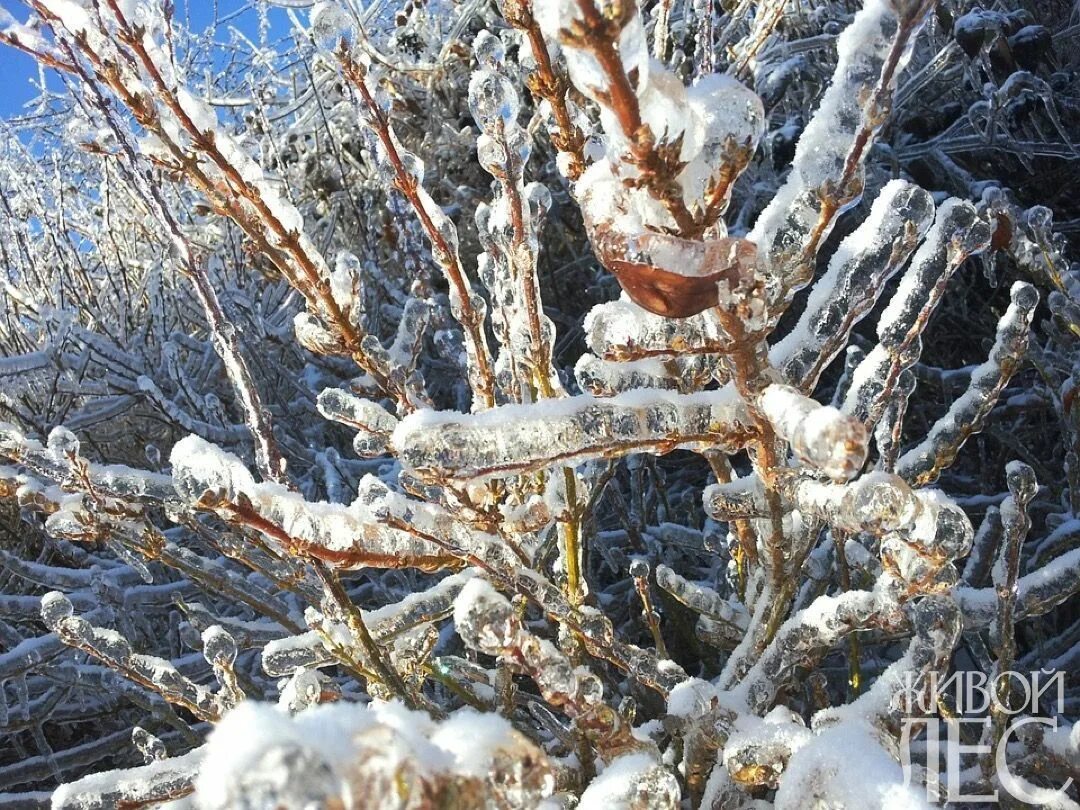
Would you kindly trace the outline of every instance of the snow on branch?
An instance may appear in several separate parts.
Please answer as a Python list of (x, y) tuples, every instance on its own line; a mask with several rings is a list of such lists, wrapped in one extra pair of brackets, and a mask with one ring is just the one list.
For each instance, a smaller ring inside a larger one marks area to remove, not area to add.
[(449, 413), (417, 412), (404, 419), (393, 434), (393, 445), (403, 462), (413, 473), (436, 480), (443, 477), (472, 480), (534, 472), (561, 463), (576, 463), (644, 451), (662, 453), (680, 447), (717, 447), (733, 452), (746, 444), (752, 429), (744, 404), (731, 389), (685, 395), (641, 389), (607, 399), (582, 396), (528, 406), (506, 406), (470, 416)]

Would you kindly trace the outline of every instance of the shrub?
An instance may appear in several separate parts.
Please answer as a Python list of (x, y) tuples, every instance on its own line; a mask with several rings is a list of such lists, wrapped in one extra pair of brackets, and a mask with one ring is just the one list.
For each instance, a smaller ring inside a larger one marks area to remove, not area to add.
[[(929, 746), (911, 748), (913, 722), (965, 713), (937, 697), (935, 679), (976, 672), (993, 694), (954, 788), (1049, 797), (1080, 762), (1062, 679), (1057, 731), (1016, 734), (1014, 713), (1047, 711), (1026, 701), (1007, 673), (1068, 668), (1077, 655), (1071, 597), (1080, 587), (1073, 368), (1080, 325), (1075, 268), (1047, 207), (1026, 208), (1037, 180), (981, 177), (986, 155), (1001, 153), (1038, 177), (1070, 154), (1077, 109), (1051, 32), (1023, 15), (910, 0), (824, 5), (603, 0), (404, 5), (391, 16), (378, 5), (320, 2), (275, 45), (269, 8), (262, 4), (257, 44), (236, 30), (228, 47), (188, 33), (167, 8), (147, 0), (28, 0), (29, 20), (0, 19), (0, 38), (64, 77), (65, 95), (40, 99), (34, 117), (11, 123), (2, 172), (4, 288), (0, 494), (10, 505), (0, 626), (3, 727), (14, 746), (0, 761), (6, 807), (50, 801), (53, 807), (743, 807), (908, 807), (947, 795)], [(1049, 290), (1049, 314), (1036, 318), (1040, 287)]]

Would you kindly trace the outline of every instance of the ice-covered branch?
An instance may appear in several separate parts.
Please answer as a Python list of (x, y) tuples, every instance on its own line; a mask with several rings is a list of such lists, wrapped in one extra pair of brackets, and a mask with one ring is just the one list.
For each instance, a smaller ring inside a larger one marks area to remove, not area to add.
[(256, 531), (290, 554), (317, 559), (340, 568), (377, 567), (417, 567), (430, 570), (457, 566), (456, 561), (436, 548), (408, 534), (376, 525), (359, 502), (349, 506), (323, 502), (313, 503), (277, 484), (255, 483), (250, 473), (238, 459), (193, 435), (176, 444), (172, 452), (173, 480), (178, 494), (189, 506), (217, 513), (226, 520)]
[(202, 747), (181, 756), (159, 760), (140, 767), (99, 772), (63, 785), (54, 792), (51, 799), (54, 810), (77, 810), (88, 807), (149, 807), (181, 799), (191, 794), (205, 751)]
[(686, 395), (641, 389), (607, 399), (581, 396), (538, 404), (504, 406), (476, 415), (424, 411), (407, 416), (395, 431), (392, 444), (405, 465), (416, 474), (434, 480), (445, 478), (476, 480), (538, 471), (559, 464), (577, 464), (593, 459), (618, 457), (633, 452), (663, 453), (679, 447), (717, 448), (733, 453), (744, 446), (753, 431), (743, 401), (730, 389)]
[(943, 469), (952, 464), (965, 441), (981, 429), (1004, 389), (1023, 361), (1027, 349), (1029, 329), (1038, 299), (1038, 292), (1029, 284), (1016, 282), (1011, 291), (1011, 304), (998, 323), (995, 341), (987, 360), (972, 371), (969, 387), (950, 407), (949, 411), (932, 426), (925, 439), (898, 459), (896, 469), (898, 474), (917, 485), (929, 484), (936, 480)]
[(504, 0), (502, 7), (503, 16), (509, 24), (523, 33), (527, 39), (528, 56), (520, 59), (524, 66), (530, 64), (532, 68), (527, 78), (528, 87), (535, 97), (542, 99), (548, 105), (553, 122), (549, 129), (551, 140), (559, 153), (559, 168), (570, 181), (577, 180), (585, 168), (585, 136), (580, 126), (580, 111), (568, 97), (569, 83), (554, 62), (533, 11), (534, 0)]
[(872, 309), (886, 282), (908, 259), (929, 226), (934, 210), (929, 192), (899, 179), (886, 185), (875, 199), (869, 214), (856, 230), (842, 241), (830, 260), (827, 271), (814, 285), (798, 323), (770, 351), (770, 361), (790, 383), (808, 393), (813, 391), (822, 372), (846, 345), (853, 327)]
[(863, 162), (880, 127), (889, 119), (896, 79), (912, 52), (915, 37), (932, 5), (926, 1), (897, 3), (887, 0), (868, 0), (837, 41), (838, 58), (832, 81), (811, 121), (800, 138), (787, 181), (757, 221), (748, 238), (759, 246), (763, 259), (782, 283), (782, 297), (786, 300), (813, 277), (814, 260), (838, 213), (858, 199), (863, 189)]
[(879, 420), (886, 402), (903, 372), (917, 362), (922, 350), (921, 336), (938, 304), (954, 271), (969, 257), (984, 250), (990, 243), (991, 230), (970, 203), (951, 198), (939, 207), (933, 224), (902, 277), (899, 286), (880, 317), (877, 326), (878, 343), (853, 372), (851, 384), (842, 409), (872, 427)]
[(328, 3), (316, 10), (332, 18), (332, 23), (346, 26), (331, 38), (333, 52), (345, 78), (360, 97), (363, 113), (360, 120), (373, 135), (373, 156), (381, 177), (407, 199), (414, 211), (432, 247), (432, 255), (450, 284), (452, 313), (464, 329), (470, 381), (477, 395), (476, 408), (493, 406), (495, 385), (492, 359), (483, 328), (486, 306), (483, 300), (473, 289), (462, 267), (458, 249), (458, 234), (453, 222), (434, 201), (423, 186), (424, 162), (403, 147), (393, 130), (384, 108), (388, 101), (385, 93), (373, 88), (368, 68), (351, 53), (348, 44), (352, 37), (352, 23), (345, 14), (334, 14)]
[(877, 581), (872, 591), (850, 591), (837, 596), (820, 596), (807, 608), (795, 614), (781, 626), (775, 637), (747, 673), (734, 692), (755, 713), (762, 714), (770, 708), (777, 693), (795, 674), (797, 667), (813, 663), (823, 653), (853, 632), (873, 628), (895, 632), (904, 628), (906, 623), (895, 594), (895, 583), (886, 575)]
[(88, 652), (108, 666), (122, 673), (128, 678), (161, 695), (167, 700), (182, 706), (203, 720), (216, 720), (222, 715), (223, 707), (219, 697), (182, 675), (170, 661), (158, 657), (135, 653), (127, 639), (115, 631), (95, 626), (82, 617), (74, 616), (72, 602), (62, 593), (54, 591), (42, 598), (41, 609), (42, 621), (66, 644)]
[(546, 700), (569, 714), (594, 741), (601, 755), (608, 759), (625, 752), (647, 747), (633, 735), (622, 719), (603, 702), (603, 682), (588, 670), (576, 667), (552, 642), (536, 637), (527, 630), (509, 602), (482, 579), (475, 579), (466, 585), (455, 601), (454, 619), (457, 632), (471, 649), (496, 657), (528, 674), (535, 682)]

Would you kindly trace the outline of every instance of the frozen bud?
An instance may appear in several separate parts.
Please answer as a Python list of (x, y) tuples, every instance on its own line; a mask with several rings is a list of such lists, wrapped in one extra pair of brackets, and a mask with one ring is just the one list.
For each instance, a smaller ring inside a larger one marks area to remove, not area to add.
[(352, 253), (348, 251), (339, 251), (335, 258), (335, 265), (330, 277), (331, 286), (335, 298), (341, 305), (345, 306), (362, 291), (363, 284), (362, 277), (362, 267), (359, 259)]
[(546, 215), (552, 205), (552, 197), (550, 192), (544, 184), (534, 182), (528, 184), (525, 189), (531, 212), (534, 218), (540, 218)]
[(905, 541), (900, 533), (890, 533), (882, 539), (880, 550), (883, 566), (888, 572), (902, 581), (909, 595), (946, 592), (956, 584), (958, 577), (954, 565), (922, 552)]
[(209, 664), (216, 666), (231, 666), (237, 656), (237, 646), (234, 638), (221, 625), (212, 625), (202, 632), (203, 654)]
[(496, 35), (486, 29), (479, 32), (473, 42), (473, 50), (480, 67), (493, 70), (502, 65), (505, 58), (505, 47), (501, 39)]
[(15, 426), (9, 423), (0, 423), (0, 452), (7, 456), (15, 456), (26, 441), (25, 434)]
[(771, 384), (759, 398), (758, 405), (780, 437), (788, 441), (795, 455), (802, 461), (820, 470), (834, 480), (845, 481), (857, 474), (866, 459), (868, 439), (866, 430), (862, 423), (830, 406), (823, 406), (789, 386)]
[(47, 438), (47, 446), (51, 454), (58, 459), (65, 459), (79, 456), (80, 442), (73, 432), (63, 426), (56, 426), (49, 434)]
[(132, 742), (142, 755), (145, 763), (149, 763), (166, 759), (167, 751), (163, 742), (157, 737), (140, 726), (135, 726), (132, 730)]
[[(219, 735), (217, 746), (211, 748), (200, 770), (200, 784), (208, 785), (210, 789), (200, 789), (198, 806), (206, 810), (252, 810), (256, 808), (328, 808), (350, 806), (343, 803), (342, 794), (346, 791), (330, 762), (326, 750), (298, 736), (294, 738), (286, 735), (252, 739), (249, 728), (280, 728), (280, 722), (269, 713), (274, 710), (254, 708), (246, 711), (235, 710), (217, 727), (228, 729)], [(236, 756), (236, 747), (242, 741), (244, 754)]]
[(189, 503), (211, 505), (215, 502), (235, 502), (240, 494), (253, 492), (255, 479), (239, 459), (197, 436), (192, 435), (184, 438), (175, 445), (170, 456), (173, 482), (178, 494)]
[(318, 318), (307, 312), (298, 312), (294, 318), (294, 332), (298, 342), (307, 350), (316, 354), (324, 355), (341, 353), (343, 348), (339, 340)]
[[(687, 90), (681, 79), (667, 70), (651, 75), (649, 83), (639, 94), (639, 108), (643, 123), (649, 127), (657, 143), (671, 146), (680, 145), (679, 158), (684, 162), (690, 161), (696, 154), (700, 141), (700, 127), (696, 118), (687, 112)], [(602, 110), (601, 121), (606, 132), (622, 135), (614, 113)], [(619, 159), (620, 148), (625, 142), (622, 137), (615, 137), (609, 145), (609, 155), (614, 159)]]
[(516, 122), (519, 109), (519, 100), (513, 85), (505, 76), (490, 70), (482, 70), (474, 73), (469, 85), (469, 107), (474, 119), (481, 130), (490, 135), (500, 133)]
[(1018, 461), (1013, 461), (1008, 464), (1006, 468), (1007, 485), (1013, 497), (1018, 503), (1026, 504), (1035, 496), (1038, 486), (1034, 471), (1030, 466)]
[(707, 200), (723, 169), (738, 170), (749, 161), (763, 133), (765, 119), (763, 106), (759, 96), (734, 79), (721, 73), (704, 77), (687, 91), (690, 116), (694, 123), (688, 130), (693, 132), (694, 149), (689, 155), (685, 141), (683, 153), (687, 165), (679, 176), (688, 205)]
[(631, 576), (636, 579), (644, 579), (648, 577), (650, 572), (650, 568), (648, 562), (640, 558), (636, 558), (631, 562), (629, 570)]
[(918, 513), (919, 503), (909, 485), (900, 476), (878, 471), (862, 476), (847, 487), (840, 504), (840, 514), (843, 524), (873, 533), (898, 529), (910, 525)]
[(702, 492), (703, 507), (708, 515), (717, 520), (726, 522), (734, 520), (768, 516), (762, 496), (760, 481), (756, 476), (747, 476), (725, 483), (720, 483), (708, 486)]
[(297, 667), (294, 673), (282, 691), (279, 705), (284, 705), (293, 714), (319, 702), (322, 691), (322, 683), (318, 671), (304, 667)]
[(592, 643), (603, 646), (610, 645), (614, 639), (614, 630), (610, 619), (601, 611), (590, 606), (579, 606), (578, 613), (578, 626), (584, 636)]
[(725, 74), (714, 74), (698, 80), (689, 91), (689, 102), (694, 115), (699, 118), (704, 131), (702, 135), (704, 149), (715, 148), (730, 140), (753, 151), (764, 131), (765, 119), (764, 109), (760, 97), (740, 82)]
[(161, 450), (155, 445), (151, 443), (145, 446), (144, 451), (144, 455), (149, 465), (155, 469), (159, 468), (161, 464)]
[(384, 438), (376, 436), (372, 434), (358, 433), (353, 437), (352, 444), (354, 453), (360, 458), (374, 458), (386, 453), (386, 442)]
[(758, 787), (778, 788), (781, 777), (793, 752), (808, 742), (813, 736), (798, 717), (782, 706), (778, 706), (766, 715), (763, 722), (738, 730), (730, 736), (724, 748), (724, 763), (733, 780), (745, 788)]
[(455, 600), (454, 620), (459, 634), (468, 646), (489, 655), (498, 655), (504, 650), (513, 645), (521, 630), (520, 623), (514, 613), (509, 601), (495, 590), (488, 582), (478, 578), (470, 580)]
[(1045, 206), (1037, 205), (1027, 210), (1024, 215), (1024, 221), (1028, 228), (1037, 233), (1047, 231), (1052, 227), (1053, 219), (1053, 213), (1051, 209)]
[(1021, 310), (1025, 312), (1029, 312), (1037, 306), (1039, 299), (1039, 294), (1036, 288), (1030, 284), (1018, 281), (1014, 283), (1010, 291), (1011, 301)]
[(963, 626), (962, 615), (955, 600), (949, 596), (930, 596), (913, 603), (910, 613), (915, 637), (929, 646), (939, 660), (947, 661), (957, 642)]
[(317, 46), (323, 51), (334, 51), (344, 43), (347, 48), (351, 48), (355, 41), (355, 23), (346, 10), (335, 0), (326, 0), (315, 5), (310, 16), (311, 30), (312, 36)]
[(937, 557), (951, 560), (963, 557), (970, 551), (974, 536), (974, 528), (964, 511), (940, 491), (923, 489), (918, 492), (921, 508), (908, 538), (910, 542), (922, 551)]
[[(133, 654), (133, 649), (129, 641), (120, 633), (104, 628), (95, 627), (84, 621), (73, 635), (90, 642), (98, 653), (109, 660), (123, 662), (128, 660)], [(164, 662), (154, 672), (153, 680), (155, 684), (170, 689), (176, 687), (182, 677), (171, 663)]]
[(395, 144), (396, 161), (381, 140), (377, 140), (374, 145), (373, 154), (376, 171), (381, 183), (389, 187), (401, 188), (403, 183), (408, 183), (414, 186), (422, 185), (425, 175), (425, 169), (423, 161), (417, 156), (403, 147), (399, 144)]
[(353, 395), (341, 389), (329, 388), (322, 391), (318, 396), (317, 405), (319, 412), (327, 418), (349, 426), (359, 431), (353, 442), (354, 449), (362, 457), (372, 457), (384, 453), (389, 439), (398, 421), (389, 413), (377, 404)]
[(573, 693), (577, 687), (577, 681), (573, 667), (568, 658), (561, 654), (551, 642), (527, 635), (521, 642), (522, 655), (528, 660), (534, 671), (533, 676), (538, 687), (544, 695)]
[(477, 154), (478, 160), (484, 169), (495, 177), (500, 178), (507, 175), (508, 170), (512, 173), (519, 173), (531, 154), (531, 146), (525, 131), (520, 128), (513, 128), (506, 131), (504, 137), (497, 138), (484, 134), (477, 139)]
[(866, 431), (862, 424), (845, 416), (833, 408), (823, 408), (803, 420), (790, 439), (793, 452), (802, 460), (813, 465), (835, 480), (846, 480), (856, 474), (865, 460), (867, 451), (867, 440)]
[(594, 674), (586, 670), (582, 669), (577, 672), (576, 688), (577, 696), (581, 701), (588, 705), (595, 705), (601, 703), (603, 699), (604, 691), (603, 685), (600, 679)]
[(93, 523), (84, 512), (71, 510), (64, 508), (52, 514), (46, 519), (45, 528), (49, 535), (56, 538), (70, 540), (76, 542), (89, 542), (94, 540), (97, 535)]
[(439, 264), (444, 266), (453, 260), (457, 253), (459, 246), (458, 232), (453, 222), (424, 190), (418, 188), (418, 195), (423, 203), (426, 212), (435, 227), (437, 234), (443, 245), (434, 245), (432, 249), (434, 258)]
[(44, 595), (41, 600), (41, 619), (49, 629), (55, 631), (60, 623), (73, 615), (73, 604), (65, 594), (57, 591), (53, 591)]
[(492, 210), (490, 205), (484, 201), (478, 204), (474, 214), (474, 220), (478, 236), (483, 247), (488, 248), (492, 243)]

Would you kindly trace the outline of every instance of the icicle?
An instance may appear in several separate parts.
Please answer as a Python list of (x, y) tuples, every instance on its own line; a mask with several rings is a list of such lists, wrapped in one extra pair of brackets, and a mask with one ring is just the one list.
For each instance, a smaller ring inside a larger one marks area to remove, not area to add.
[(163, 742), (157, 737), (140, 726), (135, 726), (132, 730), (132, 742), (142, 755), (145, 764), (165, 760), (167, 756), (167, 751)]

